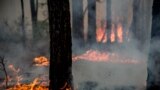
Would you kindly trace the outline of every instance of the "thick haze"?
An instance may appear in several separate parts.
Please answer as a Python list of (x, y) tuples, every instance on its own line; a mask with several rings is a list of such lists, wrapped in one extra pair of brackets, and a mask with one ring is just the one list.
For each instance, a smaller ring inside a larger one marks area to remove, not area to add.
[[(135, 65), (128, 64), (128, 65), (124, 64), (114, 63), (106, 63), (98, 62), (100, 63), (84, 61), (73, 62), (72, 69), (75, 88), (79, 88), (81, 90), (90, 90), (90, 88), (87, 89), (87, 86), (95, 88), (92, 90), (105, 90), (104, 87), (108, 86), (109, 90), (114, 90), (113, 87), (130, 86), (137, 86), (137, 90), (145, 90), (143, 86), (146, 86), (147, 74), (147, 67), (148, 49), (150, 40), (152, 16), (151, 17), (152, 5), (153, 0), (141, 0), (141, 10), (145, 12), (146, 16), (145, 17), (145, 21), (139, 25), (142, 31), (141, 35), (146, 37), (146, 45), (144, 51), (140, 51), (138, 45), (138, 40), (132, 37), (133, 32), (130, 32), (131, 37), (130, 38), (132, 42), (128, 43), (124, 43), (124, 47), (120, 48), (115, 46), (111, 47), (113, 51), (119, 53), (123, 56), (127, 56), (135, 58), (141, 62), (141, 61), (144, 63)], [(44, 55), (49, 57), (49, 38), (45, 41), (43, 40), (37, 43), (34, 48), (24, 48), (21, 43), (19, 37), (21, 37), (21, 33), (17, 35), (15, 32), (21, 32), (20, 27), (14, 21), (18, 21), (21, 16), (21, 9), (20, 0), (1, 0), (0, 3), (0, 55), (5, 57), (7, 64), (14, 64), (18, 67), (22, 68), (22, 73), (31, 73), (32, 78), (37, 75), (39, 75), (42, 73), (48, 73), (48, 69), (44, 68), (39, 68), (31, 67), (33, 58), (39, 55)], [(133, 9), (132, 5), (134, 0), (112, 0), (112, 18), (113, 22), (117, 22), (117, 20), (121, 20), (124, 25), (124, 29), (132, 31), (130, 28), (133, 18)], [(26, 29), (27, 38), (30, 39), (32, 38), (31, 20), (30, 13), (30, 7), (29, 0), (24, 0), (26, 24), (27, 24)], [(100, 0), (103, 2), (97, 4), (97, 12), (96, 12), (98, 20), (102, 20), (106, 19), (105, 16), (106, 12), (105, 7), (106, 0)], [(73, 47), (73, 52), (77, 53), (81, 53), (87, 50), (92, 48), (96, 49), (100, 47), (99, 45), (93, 44), (87, 48), (83, 49), (79, 47), (79, 43), (76, 39), (72, 38), (73, 39), (72, 43), (74, 48)], [(158, 39), (154, 39), (151, 45), (151, 49), (159, 51), (160, 50), (159, 46), (160, 42)], [(43, 20), (47, 18), (40, 12), (47, 11), (45, 6), (44, 8), (40, 8), (39, 13), (38, 20)], [(87, 14), (86, 12), (84, 23), (84, 33), (87, 33)], [(87, 5), (87, 0), (83, 0), (84, 5), (83, 10)], [(9, 27), (5, 25), (5, 21), (9, 22)], [(136, 90), (131, 87), (126, 90)], [(39, 0), (41, 3), (47, 0)], [(141, 14), (138, 12), (139, 17), (142, 18)], [(101, 26), (97, 22), (97, 27)], [(76, 9), (77, 15), (79, 9)], [(73, 3), (78, 6), (78, 3)], [(0, 72), (1, 77), (2, 72)]]
[[(125, 31), (129, 31), (129, 36), (130, 42), (124, 42), (122, 46), (123, 47), (110, 46), (112, 47), (110, 47), (112, 51), (118, 53), (123, 57), (127, 56), (132, 57), (139, 61), (142, 64), (131, 64), (111, 63), (95, 62), (91, 62), (83, 60), (73, 63), (73, 69), (72, 67), (75, 88), (80, 88), (80, 90), (90, 90), (91, 88), (94, 90), (106, 90), (106, 89), (103, 88), (108, 88), (107, 90), (117, 90), (121, 90), (122, 87), (126, 87), (128, 88), (124, 90), (145, 90), (146, 83), (147, 77), (147, 70), (148, 52), (150, 44), (149, 44), (151, 37), (152, 12), (152, 0), (142, 0), (138, 3), (140, 3), (140, 7), (139, 7), (142, 13), (134, 12), (133, 11), (133, 0), (111, 0), (112, 2), (111, 8), (112, 15), (111, 13), (112, 19), (112, 23), (117, 23), (119, 22), (123, 24), (123, 30)], [(85, 50), (93, 49), (97, 49), (101, 46), (99, 45), (95, 44), (89, 45), (87, 49), (85, 47), (84, 51), (81, 47), (77, 47), (79, 46), (79, 42), (75, 39), (74, 38), (72, 42), (73, 44), (73, 52), (81, 53), (87, 51)], [(102, 0), (101, 4), (97, 2), (97, 15), (96, 19), (97, 21), (101, 20), (105, 20), (105, 14), (106, 12), (105, 7), (106, 0)], [(133, 32), (134, 32), (131, 27), (131, 25), (133, 18), (133, 13), (137, 13), (136, 15), (140, 16), (139, 17), (139, 22), (136, 24), (139, 24), (137, 28), (141, 30), (137, 33), (143, 37), (135, 38), (134, 39)], [(142, 46), (140, 43), (141, 41), (139, 40), (144, 39), (145, 39), (145, 45)], [(84, 25), (85, 30), (87, 30), (87, 25)], [(79, 4), (77, 3), (73, 3), (78, 6)], [(98, 23), (96, 27), (99, 27)], [(105, 52), (111, 52), (106, 50)], [(145, 17), (147, 19), (142, 19)], [(87, 23), (87, 18), (85, 20)], [(83, 1), (85, 2), (87, 1), (85, 0)], [(84, 6), (86, 6), (86, 2), (85, 4)], [(121, 58), (118, 59), (121, 60)], [(78, 12), (78, 7), (77, 10)]]

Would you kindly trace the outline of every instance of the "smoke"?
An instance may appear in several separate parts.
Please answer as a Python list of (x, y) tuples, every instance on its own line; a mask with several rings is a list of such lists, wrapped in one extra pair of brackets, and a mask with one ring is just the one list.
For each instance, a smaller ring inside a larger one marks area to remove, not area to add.
[[(4, 56), (5, 62), (6, 67), (8, 75), (12, 77), (14, 80), (16, 77), (16, 76), (15, 72), (9, 69), (8, 66), (11, 65), (12, 65), (17, 69), (19, 68), (20, 70), (18, 74), (18, 75), (23, 77), (22, 83), (25, 82), (30, 82), (37, 77), (39, 77), (49, 75), (49, 68), (47, 67), (38, 67), (34, 65), (33, 61), (35, 57), (40, 56), (45, 56), (49, 58), (49, 38), (42, 38), (33, 44), (31, 43), (34, 43), (27, 38), (26, 39), (25, 46), (23, 45), (22, 36), (21, 26), (19, 21), (21, 20), (18, 17), (17, 21), (15, 21), (8, 23), (9, 20), (3, 21), (0, 22), (0, 56)], [(0, 79), (4, 80), (4, 74), (0, 69)], [(28, 31), (28, 28), (25, 28), (26, 31)], [(28, 27), (27, 25), (24, 26)], [(2, 82), (1, 80), (0, 83)]]
[(159, 16), (160, 14), (158, 11), (156, 11), (155, 7), (152, 8), (154, 8), (153, 12), (154, 18), (153, 16), (153, 21), (152, 26), (153, 24), (152, 31), (152, 35), (150, 49), (149, 55), (148, 66), (148, 71), (150, 74), (148, 77), (148, 83), (149, 81), (148, 85), (149, 83), (148, 87), (154, 86), (158, 85), (156, 86), (159, 86), (159, 81), (160, 83), (159, 76), (160, 75), (159, 68), (159, 62), (158, 64), (159, 60), (160, 56), (159, 57), (160, 51), (160, 45), (159, 47), (160, 43), (160, 36), (159, 38), (160, 33), (159, 31), (160, 25), (159, 26), (160, 18)]
[[(78, 45), (82, 43), (80, 42), (73, 37), (72, 40), (73, 46), (72, 50), (74, 53), (72, 54), (81, 54), (90, 49), (98, 50), (100, 51), (112, 53), (118, 53), (122, 58), (119, 58), (120, 61), (124, 57), (128, 56), (131, 60), (132, 59), (138, 60), (139, 64), (129, 64), (115, 63), (93, 62), (85, 60), (81, 60), (74, 62), (73, 61), (72, 69), (73, 75), (74, 87), (79, 90), (145, 90), (146, 86), (147, 74), (147, 68), (148, 54), (150, 43), (151, 30), (151, 26), (152, 18), (151, 20), (152, 2), (154, 1), (148, 0), (150, 1), (145, 1), (143, 0), (139, 2), (140, 4), (140, 8), (138, 12), (134, 12), (133, 9), (133, 1), (131, 0), (111, 0), (112, 2), (112, 22), (115, 23), (121, 23), (123, 27), (123, 31), (129, 31), (129, 36), (126, 38), (130, 41), (125, 41), (120, 45), (112, 45), (107, 46), (107, 44), (103, 45), (92, 42), (92, 44), (87, 45), (83, 48)], [(137, 25), (136, 29), (140, 29), (139, 30), (133, 31), (135, 29), (130, 27), (134, 18), (133, 14), (136, 15), (133, 13), (137, 13), (137, 17), (139, 17), (137, 21)], [(102, 13), (106, 12), (105, 11), (105, 7), (103, 11)], [(79, 7), (77, 7), (77, 10), (79, 10)], [(76, 2), (73, 4), (77, 4)], [(148, 10), (148, 12), (145, 11)], [(143, 15), (145, 14), (146, 16)], [(147, 18), (149, 19), (144, 19)]]

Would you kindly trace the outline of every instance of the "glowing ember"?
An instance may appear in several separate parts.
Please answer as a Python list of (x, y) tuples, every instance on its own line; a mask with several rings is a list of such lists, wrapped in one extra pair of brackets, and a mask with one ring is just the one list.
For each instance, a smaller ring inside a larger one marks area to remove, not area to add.
[(134, 64), (140, 63), (136, 60), (128, 57), (123, 57), (120, 55), (116, 53), (112, 53), (102, 52), (95, 50), (89, 50), (87, 51), (83, 54), (76, 56), (75, 56), (71, 59), (74, 61), (85, 60), (95, 62), (104, 62), (119, 63)]
[(35, 58), (34, 57), (34, 62), (36, 66), (48, 66), (49, 65), (49, 61), (46, 57), (42, 56), (40, 56)]

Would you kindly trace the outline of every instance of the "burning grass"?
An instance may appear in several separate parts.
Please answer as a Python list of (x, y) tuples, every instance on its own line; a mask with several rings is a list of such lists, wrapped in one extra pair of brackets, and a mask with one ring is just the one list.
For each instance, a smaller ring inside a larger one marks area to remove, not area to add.
[[(7, 68), (6, 67), (7, 71), (9, 71), (10, 74), (7, 75), (8, 78), (4, 80), (2, 84), (0, 84), (0, 89), (5, 88), (7, 89), (5, 90), (49, 90), (48, 85), (49, 82), (48, 77), (44, 76), (46, 75), (36, 77), (34, 80), (29, 83), (25, 83), (21, 81), (25, 79), (24, 78), (22, 74), (21, 73), (20, 74), (21, 70), (20, 68), (16, 68), (13, 64), (9, 64)], [(34, 58), (33, 63), (34, 61), (34, 66), (43, 67), (48, 66), (49, 64), (49, 62), (47, 58), (43, 56), (38, 57)], [(6, 80), (7, 82), (8, 85), (6, 85)]]
[(41, 85), (39, 81), (39, 78), (38, 78), (34, 79), (35, 80), (31, 83), (29, 84), (22, 84), (16, 85), (7, 89), (8, 90), (49, 90), (48, 87), (44, 86), (46, 85)]
[[(86, 52), (79, 55), (73, 56), (72, 59), (73, 62), (76, 62), (81, 60), (93, 62), (98, 62), (115, 63), (132, 64), (137, 64), (141, 62), (139, 62), (135, 59), (129, 57), (125, 57), (117, 53), (110, 52), (106, 52), (95, 50), (89, 49), (91, 50), (86, 51)], [(15, 66), (11, 64), (9, 66), (8, 64), (8, 69), (12, 72), (13, 72), (14, 77), (12, 76), (14, 78), (11, 78), (8, 74), (8, 78), (3, 82), (5, 82), (7, 79), (8, 83), (11, 83), (12, 81), (13, 84), (9, 84), (10, 87), (9, 87), (5, 90), (49, 90), (48, 85), (48, 83), (50, 82), (45, 79), (40, 78), (38, 77), (34, 79), (34, 80), (27, 84), (25, 83), (21, 83), (21, 82), (23, 79), (22, 75), (21, 75), (18, 73), (22, 70), (19, 68), (15, 68)], [(38, 56), (33, 59), (34, 65), (34, 66), (39, 67), (44, 67), (49, 66), (49, 59), (47, 57), (43, 56)], [(65, 90), (70, 90), (72, 89), (70, 88), (66, 88)], [(65, 88), (67, 84), (65, 84), (64, 86)], [(64, 90), (63, 87), (62, 89), (59, 90)], [(4, 84), (5, 86), (5, 83), (3, 83)], [(13, 82), (14, 80), (14, 83)]]

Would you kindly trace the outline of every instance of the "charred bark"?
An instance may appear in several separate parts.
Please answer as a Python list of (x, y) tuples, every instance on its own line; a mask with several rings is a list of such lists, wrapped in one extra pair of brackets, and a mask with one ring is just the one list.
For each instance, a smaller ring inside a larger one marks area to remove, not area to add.
[(91, 43), (89, 44), (94, 43), (96, 42), (96, 0), (88, 0), (88, 43)]
[(50, 36), (50, 72), (49, 70), (50, 76), (50, 90), (66, 90), (66, 88), (71, 88), (72, 84), (71, 81), (72, 83), (71, 65), (72, 65), (71, 50), (71, 32), (70, 15), (69, 0), (48, 0), (49, 18)]
[(33, 35), (33, 41), (36, 41), (37, 40), (38, 32), (37, 25), (37, 21), (38, 7), (38, 0), (30, 0), (31, 16), (32, 24), (32, 29), (33, 33), (32, 31)]
[(22, 14), (21, 23), (22, 35), (22, 41), (24, 47), (26, 43), (26, 35), (25, 30), (25, 26), (24, 13), (24, 4), (23, 0), (21, 0), (21, 10)]

